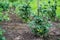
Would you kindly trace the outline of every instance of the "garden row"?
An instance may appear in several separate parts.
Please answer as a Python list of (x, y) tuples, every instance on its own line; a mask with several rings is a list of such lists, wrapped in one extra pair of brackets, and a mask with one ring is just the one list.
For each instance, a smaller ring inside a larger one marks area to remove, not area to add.
[[(20, 1), (18, 0), (19, 1), (15, 0), (9, 0), (3, 1), (1, 0), (0, 3), (0, 22), (5, 21), (3, 20), (8, 21), (9, 21), (9, 17), (8, 13), (10, 8), (14, 9), (13, 12), (21, 18), (19, 19), (22, 19), (24, 23), (28, 23), (26, 24), (30, 26), (28, 27), (30, 27), (32, 32), (36, 35), (46, 37), (44, 36), (48, 36), (49, 29), (51, 26), (50, 22), (53, 21), (57, 20), (56, 19), (56, 16), (57, 12), (56, 14), (57, 6), (57, 2), (59, 1), (53, 0), (53, 5), (51, 5), (51, 1), (49, 0), (48, 0), (48, 4), (45, 4), (41, 3), (41, 5), (39, 0), (37, 0), (37, 8), (33, 10), (34, 6), (32, 8), (31, 3), (32, 2), (34, 1), (30, 0), (26, 1), (27, 0), (23, 1), (25, 0)], [(3, 38), (3, 32), (1, 28), (0, 35), (1, 35), (0, 38), (1, 40), (5, 40), (4, 36)]]

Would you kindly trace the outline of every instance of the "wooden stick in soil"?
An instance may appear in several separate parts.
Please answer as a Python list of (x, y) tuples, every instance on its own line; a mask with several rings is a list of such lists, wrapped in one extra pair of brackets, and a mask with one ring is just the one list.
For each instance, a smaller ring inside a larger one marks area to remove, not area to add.
[(40, 3), (39, 5), (40, 0), (37, 0), (37, 13), (39, 17), (39, 7)]

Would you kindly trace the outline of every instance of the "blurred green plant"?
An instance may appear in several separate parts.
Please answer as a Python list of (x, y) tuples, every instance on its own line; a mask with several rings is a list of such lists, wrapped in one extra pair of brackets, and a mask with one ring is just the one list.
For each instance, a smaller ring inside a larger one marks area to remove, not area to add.
[(36, 35), (40, 36), (47, 35), (49, 31), (50, 26), (51, 26), (49, 22), (44, 18), (41, 16), (35, 16), (33, 20), (29, 22), (29, 26), (30, 26), (32, 32)]
[(31, 6), (30, 8), (29, 4), (25, 4), (21, 6), (18, 8), (18, 13), (17, 13), (24, 22), (28, 22), (30, 20), (30, 16), (32, 12), (31, 11)]
[[(54, 4), (52, 6), (50, 5), (51, 3), (52, 2), (48, 1), (49, 6), (48, 4), (49, 7), (48, 8), (48, 13), (50, 17), (51, 20), (54, 21), (55, 21), (56, 17), (56, 13), (57, 7), (57, 2), (58, 1), (54, 0)], [(49, 11), (49, 9), (50, 9), (50, 10)]]
[(7, 11), (9, 7), (9, 3), (7, 2), (1, 2), (0, 0), (0, 12), (3, 11)]
[(4, 36), (3, 35), (5, 31), (6, 30), (3, 30), (0, 26), (0, 40), (6, 40)]
[(1, 11), (0, 14), (0, 22), (5, 21), (3, 20), (8, 21), (9, 19), (9, 18), (8, 14), (6, 14), (4, 15)]

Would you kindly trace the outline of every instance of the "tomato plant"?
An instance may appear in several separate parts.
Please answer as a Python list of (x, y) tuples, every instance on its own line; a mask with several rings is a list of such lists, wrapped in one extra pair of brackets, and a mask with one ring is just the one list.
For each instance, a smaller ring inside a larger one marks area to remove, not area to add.
[(49, 29), (51, 26), (51, 25), (48, 20), (49, 19), (48, 16), (47, 10), (48, 12), (47, 8), (46, 8), (41, 5), (39, 7), (38, 5), (37, 11), (37, 15), (34, 16), (32, 20), (32, 21), (29, 22), (29, 26), (31, 29), (32, 33), (39, 36), (43, 36), (44, 40), (46, 35), (47, 37), (48, 35)]
[(39, 35), (38, 36), (47, 34), (49, 30), (48, 30), (50, 26), (50, 23), (44, 18), (43, 20), (43, 17), (39, 16), (35, 16), (33, 20), (29, 22), (30, 27), (32, 31), (35, 35)]

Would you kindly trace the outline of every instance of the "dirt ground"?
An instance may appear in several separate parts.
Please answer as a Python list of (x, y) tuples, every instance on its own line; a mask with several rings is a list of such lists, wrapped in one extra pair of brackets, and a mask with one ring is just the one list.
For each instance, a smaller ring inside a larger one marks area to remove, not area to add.
[[(13, 22), (9, 23), (5, 22), (1, 25), (4, 27), (2, 28), (6, 30), (6, 31), (4, 35), (5, 36), (7, 40), (43, 40), (43, 38), (33, 35), (30, 30), (27, 24), (21, 23), (15, 23)], [(49, 31), (50, 29), (49, 35), (51, 35), (50, 38), (46, 37), (50, 40), (60, 40), (60, 25), (59, 27), (60, 23), (53, 23), (53, 27), (50, 28)]]

